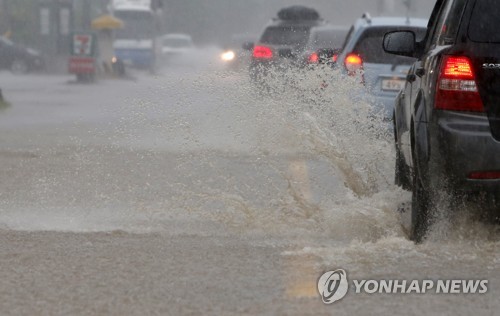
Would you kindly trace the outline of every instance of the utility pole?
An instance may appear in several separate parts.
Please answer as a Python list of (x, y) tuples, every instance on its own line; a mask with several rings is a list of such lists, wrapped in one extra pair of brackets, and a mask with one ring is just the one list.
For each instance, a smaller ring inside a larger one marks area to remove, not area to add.
[(91, 4), (91, 0), (83, 0), (82, 15), (82, 26), (84, 30), (90, 30), (91, 26), (91, 10), (92, 6)]

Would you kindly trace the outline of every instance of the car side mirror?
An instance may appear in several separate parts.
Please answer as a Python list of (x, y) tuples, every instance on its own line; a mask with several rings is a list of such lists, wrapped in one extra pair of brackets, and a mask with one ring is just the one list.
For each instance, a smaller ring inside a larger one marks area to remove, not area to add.
[(386, 52), (392, 54), (411, 57), (415, 57), (416, 51), (416, 34), (412, 31), (396, 31), (385, 34), (383, 42), (383, 47)]
[(247, 51), (252, 51), (254, 48), (254, 43), (252, 42), (245, 42), (242, 46), (243, 49)]

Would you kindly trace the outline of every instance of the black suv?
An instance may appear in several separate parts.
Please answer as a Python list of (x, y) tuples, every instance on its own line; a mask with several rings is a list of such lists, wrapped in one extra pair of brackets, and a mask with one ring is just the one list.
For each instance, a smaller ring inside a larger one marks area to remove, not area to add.
[(310, 40), (313, 28), (318, 28), (327, 25), (327, 24), (314, 9), (301, 6), (293, 6), (281, 10), (278, 14), (278, 18), (273, 20), (265, 29), (258, 43), (253, 47), (253, 51), (250, 69), (252, 79), (262, 79), (267, 75), (270, 68), (275, 69), (285, 69), (291, 66), (296, 66), (305, 64), (309, 60), (304, 58), (304, 53)]
[(417, 242), (422, 241), (436, 213), (435, 200), (443, 189), (454, 197), (481, 196), (485, 206), (491, 206), (495, 212), (499, 210), (500, 186), (500, 31), (500, 20), (496, 14), (500, 11), (500, 2), (496, 0), (438, 0), (431, 16), (425, 39), (416, 43), (414, 32), (408, 31), (387, 33), (384, 39), (384, 48), (387, 52), (404, 56), (417, 57), (417, 61), (409, 71), (405, 86), (396, 100), (394, 122), (397, 155), (396, 168), (396, 183), (413, 191), (410, 221), (410, 237)]

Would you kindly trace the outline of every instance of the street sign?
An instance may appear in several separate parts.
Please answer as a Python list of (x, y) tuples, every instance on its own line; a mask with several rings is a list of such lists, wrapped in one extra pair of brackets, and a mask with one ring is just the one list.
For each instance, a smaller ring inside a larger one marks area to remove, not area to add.
[(94, 43), (92, 34), (74, 34), (73, 37), (73, 44), (72, 55), (75, 56), (91, 56), (93, 53), (93, 47)]
[(71, 56), (69, 60), (68, 68), (69, 72), (78, 75), (91, 75), (95, 74), (96, 70), (96, 39), (94, 33), (87, 33), (84, 32), (80, 33), (75, 33), (72, 35)]

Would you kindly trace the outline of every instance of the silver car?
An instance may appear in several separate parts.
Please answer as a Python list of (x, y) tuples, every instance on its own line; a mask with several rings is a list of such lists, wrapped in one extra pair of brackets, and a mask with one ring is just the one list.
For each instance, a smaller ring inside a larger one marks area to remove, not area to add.
[[(349, 30), (349, 26), (337, 26), (328, 24), (323, 26), (312, 28), (307, 45), (302, 57), (304, 64), (333, 63), (337, 57), (340, 51)], [(326, 57), (329, 59), (327, 60), (321, 60)]]
[(384, 36), (387, 32), (404, 30), (414, 32), (418, 38), (423, 38), (426, 32), (427, 20), (423, 19), (396, 17), (379, 17), (371, 18), (366, 12), (361, 18), (357, 20), (350, 30), (336, 64), (343, 68), (348, 75), (359, 75), (368, 90), (370, 99), (373, 103), (376, 111), (383, 111), (384, 118), (391, 121), (393, 113), (395, 99), (399, 92), (404, 86), (408, 72), (415, 59), (409, 57), (397, 56), (386, 53), (383, 48), (383, 42)]

